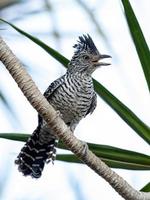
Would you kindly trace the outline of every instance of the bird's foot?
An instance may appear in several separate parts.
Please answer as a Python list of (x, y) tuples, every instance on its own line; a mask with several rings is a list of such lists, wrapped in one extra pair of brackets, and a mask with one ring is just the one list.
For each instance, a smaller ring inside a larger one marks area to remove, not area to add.
[(84, 141), (80, 140), (80, 141), (82, 144), (82, 153), (84, 156), (85, 157), (86, 157), (88, 149), (89, 149), (87, 143)]
[(56, 110), (56, 113), (57, 117), (63, 118), (62, 117), (62, 115), (59, 110)]

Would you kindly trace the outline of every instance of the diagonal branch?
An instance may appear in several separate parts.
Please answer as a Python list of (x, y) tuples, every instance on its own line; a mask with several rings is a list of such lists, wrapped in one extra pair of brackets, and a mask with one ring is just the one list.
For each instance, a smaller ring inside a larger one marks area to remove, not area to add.
[(48, 102), (41, 93), (33, 81), (31, 77), (22, 66), (20, 62), (17, 58), (12, 52), (0, 36), (0, 59), (12, 76), (30, 103), (44, 119), (55, 133), (56, 137), (63, 141), (63, 142), (80, 160), (86, 164), (92, 169), (99, 175), (105, 179), (119, 194), (127, 200), (150, 200), (150, 193), (139, 192), (133, 188), (121, 177), (113, 171), (103, 162), (97, 157), (89, 150), (87, 148), (86, 155), (83, 149), (85, 148), (84, 144), (75, 137), (70, 130), (59, 116), (58, 114)]

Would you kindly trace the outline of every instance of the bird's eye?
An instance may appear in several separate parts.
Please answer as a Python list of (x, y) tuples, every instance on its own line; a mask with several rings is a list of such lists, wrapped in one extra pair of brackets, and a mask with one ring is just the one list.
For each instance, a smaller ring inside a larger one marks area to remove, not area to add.
[(82, 57), (85, 59), (83, 60), (89, 60), (90, 57), (86, 55)]

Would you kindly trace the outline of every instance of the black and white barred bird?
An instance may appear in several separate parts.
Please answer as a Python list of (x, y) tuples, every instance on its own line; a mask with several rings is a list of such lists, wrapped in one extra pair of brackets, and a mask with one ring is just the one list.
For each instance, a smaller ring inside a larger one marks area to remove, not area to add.
[[(76, 126), (82, 118), (83, 118), (88, 114), (93, 112), (96, 106), (96, 94), (93, 87), (92, 77), (91, 76), (94, 71), (99, 67), (105, 65), (109, 65), (108, 63), (100, 62), (102, 59), (111, 57), (107, 55), (100, 54), (95, 45), (92, 39), (89, 35), (84, 35), (79, 37), (78, 43), (73, 46), (75, 48), (75, 52), (68, 66), (67, 72), (61, 77), (54, 81), (43, 94), (48, 101), (55, 109), (59, 111), (62, 118), (66, 124), (70, 127), (71, 131), (74, 131)], [(41, 176), (45, 163), (52, 161), (53, 163), (55, 158), (56, 152), (56, 145), (58, 141), (54, 135), (51, 129), (47, 124), (42, 118), (41, 116), (38, 116), (38, 125), (34, 132), (25, 145), (22, 149), (15, 162), (18, 166), (19, 171), (21, 171), (25, 176), (30, 175), (31, 177), (38, 178)]]

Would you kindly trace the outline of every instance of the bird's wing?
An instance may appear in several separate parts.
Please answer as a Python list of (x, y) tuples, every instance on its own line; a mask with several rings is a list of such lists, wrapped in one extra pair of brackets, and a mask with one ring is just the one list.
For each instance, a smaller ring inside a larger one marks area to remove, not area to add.
[(90, 114), (88, 113), (92, 114), (96, 107), (97, 103), (97, 96), (95, 92), (94, 92), (92, 100), (90, 107), (87, 112), (86, 115)]
[(44, 93), (45, 98), (48, 100), (49, 100), (51, 96), (54, 92), (57, 88), (58, 90), (58, 88), (64, 81), (64, 76), (66, 75), (63, 75), (63, 76), (59, 78), (50, 84), (50, 85)]
[[(66, 75), (63, 75), (63, 76), (57, 79), (49, 85), (49, 86), (46, 90), (43, 95), (44, 95), (45, 98), (49, 101), (49, 100), (54, 92), (57, 90), (55, 89), (59, 89), (58, 88), (64, 81), (64, 76)], [(38, 116), (38, 120), (39, 124), (38, 122), (39, 127), (40, 127), (43, 120), (41, 116), (39, 114)]]

